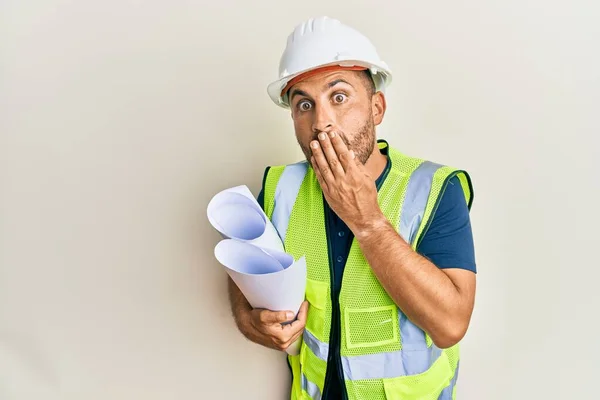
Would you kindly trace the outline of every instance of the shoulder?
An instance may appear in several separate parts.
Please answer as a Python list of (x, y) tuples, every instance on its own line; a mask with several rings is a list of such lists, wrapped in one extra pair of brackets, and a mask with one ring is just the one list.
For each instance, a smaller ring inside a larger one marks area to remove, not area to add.
[(412, 206), (419, 210), (421, 218), (417, 228), (413, 245), (416, 251), (432, 261), (436, 265), (441, 268), (459, 268), (475, 271), (474, 247), (470, 220), (470, 211), (474, 196), (473, 187), (470, 174), (465, 170), (431, 160), (406, 155), (393, 148), (389, 148), (389, 152), (396, 175), (406, 180), (405, 201), (410, 199)]
[(468, 209), (471, 208), (474, 193), (473, 186), (470, 174), (465, 170), (453, 166), (422, 158), (415, 157), (404, 154), (390, 146), (389, 151), (389, 155), (392, 161), (392, 167), (401, 176), (408, 177), (408, 185), (407, 190), (417, 192), (423, 194), (428, 191), (428, 199), (427, 210), (430, 214), (437, 208), (440, 198), (450, 186), (454, 187), (453, 194), (462, 193), (462, 198), (466, 203)]
[(440, 268), (459, 268), (476, 272), (473, 237), (469, 212), (469, 204), (465, 199), (465, 195), (460, 178), (452, 175), (448, 180), (446, 188), (439, 196), (438, 205), (431, 217), (431, 220), (423, 234), (417, 248), (418, 252), (428, 258)]
[(400, 176), (408, 176), (411, 189), (419, 188), (419, 191), (430, 189), (431, 193), (430, 199), (434, 199), (438, 194), (443, 193), (450, 180), (457, 181), (462, 189), (469, 209), (471, 205), (473, 196), (473, 187), (470, 175), (466, 170), (422, 158), (411, 156), (403, 153), (391, 146), (387, 146), (388, 155), (392, 161), (392, 169)]
[(274, 204), (274, 200), (277, 191), (285, 191), (293, 188), (297, 189), (303, 180), (308, 170), (308, 162), (304, 160), (295, 163), (279, 165), (270, 165), (266, 166), (263, 175), (261, 189), (258, 198), (259, 203), (268, 216), (272, 211)]
[(442, 217), (456, 217), (464, 214), (469, 215), (470, 201), (466, 197), (465, 189), (464, 188), (459, 175), (453, 175), (449, 177), (448, 176), (446, 184), (439, 196), (438, 206), (433, 218), (436, 219)]

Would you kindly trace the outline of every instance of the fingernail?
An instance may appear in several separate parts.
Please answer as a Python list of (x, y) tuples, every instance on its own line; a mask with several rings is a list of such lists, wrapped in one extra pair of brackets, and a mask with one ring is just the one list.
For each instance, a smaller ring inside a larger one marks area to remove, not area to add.
[(329, 136), (331, 137), (329, 138), (334, 138), (335, 136), (335, 132), (331, 131), (333, 132), (330, 132)]
[(286, 315), (286, 316), (288, 319), (292, 319), (294, 316), (295, 315), (291, 312), (287, 312)]
[(321, 140), (325, 139), (325, 135), (324, 133), (320, 133), (318, 136), (320, 140), (321, 138)]
[(317, 147), (318, 149), (318, 142), (313, 142), (312, 141), (311, 146), (316, 149)]

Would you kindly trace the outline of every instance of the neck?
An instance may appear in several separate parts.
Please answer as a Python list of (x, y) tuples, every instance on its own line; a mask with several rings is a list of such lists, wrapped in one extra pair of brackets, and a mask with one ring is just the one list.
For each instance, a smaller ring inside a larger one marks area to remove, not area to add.
[(383, 154), (381, 152), (376, 142), (373, 151), (365, 164), (365, 167), (370, 175), (374, 182), (378, 178), (385, 168), (387, 161), (387, 157)]

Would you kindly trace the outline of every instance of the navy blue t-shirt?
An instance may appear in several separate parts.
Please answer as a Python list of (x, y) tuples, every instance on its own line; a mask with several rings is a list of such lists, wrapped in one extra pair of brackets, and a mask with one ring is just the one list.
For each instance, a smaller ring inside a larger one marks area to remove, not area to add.
[[(457, 177), (452, 177), (449, 181), (429, 226), (417, 247), (417, 252), (428, 259), (440, 269), (457, 268), (468, 270), (476, 273), (476, 267), (472, 232), (468, 207), (460, 181)], [(341, 218), (337, 216), (324, 199), (324, 205), (328, 216), (327, 223), (327, 232), (329, 232), (334, 274), (334, 295), (337, 296), (341, 287), (343, 271), (350, 249), (354, 235)], [(325, 388), (323, 400), (341, 399), (342, 380), (336, 371), (335, 358), (328, 365), (327, 375), (333, 375), (329, 387)], [(339, 339), (338, 324), (332, 324), (332, 330), (330, 350), (339, 349), (339, 344), (335, 342)], [(388, 156), (387, 165), (375, 183), (379, 191), (391, 167), (391, 161)], [(258, 197), (258, 202), (264, 210), (264, 186)], [(387, 146), (382, 151), (387, 157)]]

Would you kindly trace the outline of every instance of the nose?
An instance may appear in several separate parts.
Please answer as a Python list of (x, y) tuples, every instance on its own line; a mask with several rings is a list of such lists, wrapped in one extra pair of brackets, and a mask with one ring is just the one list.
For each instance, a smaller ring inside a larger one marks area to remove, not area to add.
[(314, 104), (314, 118), (312, 126), (312, 130), (315, 135), (321, 132), (329, 133), (333, 129), (334, 125), (334, 116), (331, 108), (326, 104)]

